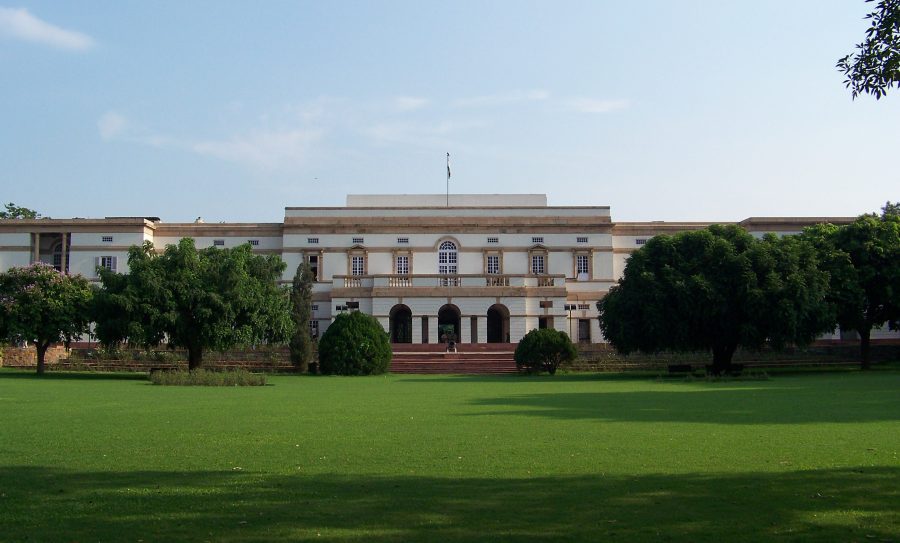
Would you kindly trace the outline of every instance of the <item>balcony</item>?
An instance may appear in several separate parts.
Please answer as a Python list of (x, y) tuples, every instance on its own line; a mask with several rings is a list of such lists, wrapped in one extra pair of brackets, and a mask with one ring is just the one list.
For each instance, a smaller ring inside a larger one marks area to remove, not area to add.
[(565, 288), (565, 275), (520, 275), (474, 274), (441, 275), (435, 274), (384, 274), (382, 275), (359, 275), (355, 276), (337, 275), (333, 276), (333, 290), (353, 289), (355, 294), (360, 296), (368, 294), (360, 291), (375, 291), (375, 295), (382, 293), (387, 294), (393, 290), (422, 291), (422, 293), (436, 289), (492, 289), (519, 290), (521, 295), (525, 293), (525, 289), (544, 288)]

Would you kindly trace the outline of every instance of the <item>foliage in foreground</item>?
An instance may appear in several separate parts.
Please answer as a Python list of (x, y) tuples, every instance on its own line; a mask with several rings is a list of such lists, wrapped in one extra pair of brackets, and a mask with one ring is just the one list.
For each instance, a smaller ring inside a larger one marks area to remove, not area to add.
[(67, 343), (89, 331), (89, 305), (92, 299), (93, 291), (88, 281), (80, 275), (68, 275), (59, 272), (49, 265), (39, 262), (30, 266), (11, 269), (0, 275), (0, 338), (11, 342), (28, 341), (35, 345), (37, 353), (37, 373), (45, 373), (45, 354), (51, 344), (61, 342)]
[(176, 245), (168, 245), (162, 255), (157, 255), (151, 242), (129, 248), (129, 273), (122, 274), (100, 269), (102, 288), (94, 305), (94, 317), (97, 323), (95, 333), (106, 346), (126, 341), (134, 345), (153, 347), (165, 341), (170, 348), (185, 348), (188, 352), (189, 368), (201, 367), (204, 349), (225, 350), (233, 347), (286, 341), (290, 335), (291, 323), (286, 292), (277, 285), (285, 265), (277, 255), (264, 256), (254, 255), (249, 244), (230, 249), (209, 248), (197, 250), (191, 238), (184, 238)]
[(577, 350), (566, 333), (549, 328), (544, 329), (534, 329), (527, 333), (517, 345), (514, 355), (515, 362), (519, 369), (526, 369), (530, 372), (535, 373), (546, 370), (550, 375), (554, 375), (561, 363), (574, 361), (577, 356)]
[(879, 99), (893, 86), (900, 86), (900, 0), (879, 0), (874, 11), (867, 14), (865, 18), (871, 20), (871, 24), (866, 33), (865, 41), (856, 45), (857, 52), (849, 54), (838, 61), (837, 68), (848, 77), (844, 82), (845, 86), (851, 90), (853, 98), (865, 92)]
[(376, 318), (358, 311), (338, 315), (324, 333), (319, 343), (319, 363), (321, 373), (339, 375), (366, 375), (381, 374), (387, 371), (391, 361), (392, 353), (389, 337)]
[(262, 386), (266, 384), (266, 375), (253, 373), (243, 369), (239, 369), (224, 371), (212, 371), (200, 369), (193, 370), (155, 371), (150, 373), (150, 381), (156, 385), (185, 386)]
[(870, 338), (872, 329), (886, 325), (892, 330), (900, 329), (900, 207), (889, 202), (885, 206), (881, 215), (871, 214), (862, 215), (849, 225), (838, 227), (829, 224), (810, 227), (801, 236), (816, 246), (821, 258), (823, 268), (830, 274), (830, 286), (826, 300), (831, 304), (836, 317), (836, 322), (842, 330), (856, 330), (860, 337), (860, 361), (864, 370), (870, 366)]
[(769, 234), (759, 241), (737, 225), (713, 225), (703, 230), (654, 237), (629, 258), (622, 278), (597, 305), (602, 333), (618, 351), (626, 354), (635, 351), (654, 353), (666, 350), (681, 352), (707, 350), (713, 353), (712, 373), (719, 374), (728, 371), (734, 353), (739, 346), (754, 349), (767, 344), (778, 350), (788, 344), (805, 345), (834, 327), (832, 307), (824, 301), (828, 286), (828, 274), (819, 268), (818, 254), (812, 244), (793, 236), (779, 237)]

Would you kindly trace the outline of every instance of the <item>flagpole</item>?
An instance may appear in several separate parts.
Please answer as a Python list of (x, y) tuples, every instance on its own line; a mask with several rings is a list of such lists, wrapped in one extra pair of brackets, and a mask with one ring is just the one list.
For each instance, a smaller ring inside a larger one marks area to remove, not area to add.
[(446, 207), (449, 207), (449, 187), (450, 173), (449, 158), (449, 154), (448, 152), (446, 156), (447, 158), (447, 169), (446, 192)]

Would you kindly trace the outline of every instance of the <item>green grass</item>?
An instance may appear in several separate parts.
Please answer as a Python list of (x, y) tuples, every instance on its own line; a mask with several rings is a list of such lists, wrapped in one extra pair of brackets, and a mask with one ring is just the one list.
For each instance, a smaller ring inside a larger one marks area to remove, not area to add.
[(458, 377), (392, 376), (359, 378), (272, 376), (267, 387), (157, 387), (138, 375), (50, 374), (41, 379), (24, 372), (0, 371), (0, 541), (527, 541), (900, 541), (900, 371), (779, 375), (768, 381), (687, 382), (604, 375), (559, 375), (555, 377)]

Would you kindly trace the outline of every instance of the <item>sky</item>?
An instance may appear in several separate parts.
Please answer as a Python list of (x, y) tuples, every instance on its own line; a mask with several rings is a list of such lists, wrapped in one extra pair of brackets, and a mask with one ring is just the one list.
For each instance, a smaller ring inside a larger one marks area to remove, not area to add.
[(167, 221), (278, 222), (287, 206), (342, 206), (348, 193), (443, 194), (446, 189), (446, 154), (450, 152), (452, 193), (545, 193), (551, 205), (610, 206), (613, 220), (740, 220), (752, 216), (851, 216), (878, 210), (887, 200), (900, 201), (900, 89), (877, 101), (867, 95), (853, 100), (834, 64), (864, 38), (868, 5), (861, 0), (621, 1), (288, 2), (188, 1), (0, 1), (0, 200), (31, 208), (51, 217), (158, 216)]

